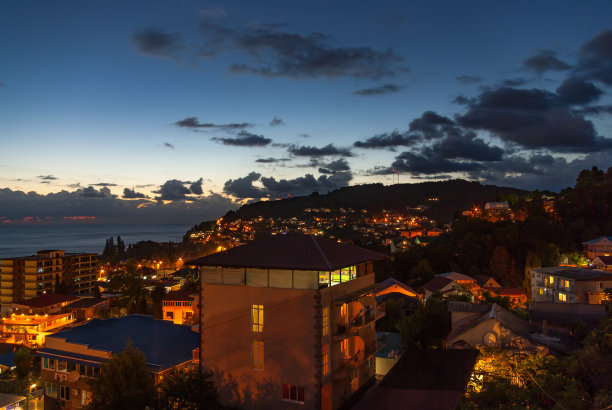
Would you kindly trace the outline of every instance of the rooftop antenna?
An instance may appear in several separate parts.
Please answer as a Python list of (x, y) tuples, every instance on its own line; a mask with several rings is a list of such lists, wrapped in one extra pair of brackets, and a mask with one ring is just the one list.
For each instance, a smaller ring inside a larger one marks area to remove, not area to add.
[(395, 176), (397, 172), (397, 184), (399, 184), (399, 175), (400, 173), (394, 169), (392, 171), (392, 184), (395, 184)]

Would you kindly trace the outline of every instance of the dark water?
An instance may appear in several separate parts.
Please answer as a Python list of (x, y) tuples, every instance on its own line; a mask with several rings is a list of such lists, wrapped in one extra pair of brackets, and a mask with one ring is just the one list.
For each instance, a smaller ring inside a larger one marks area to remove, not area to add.
[(191, 226), (187, 225), (26, 225), (24, 226), (0, 226), (0, 257), (10, 257), (31, 255), (42, 249), (58, 249), (70, 252), (102, 252), (107, 238), (120, 236), (126, 244), (147, 240), (160, 242), (179, 241)]

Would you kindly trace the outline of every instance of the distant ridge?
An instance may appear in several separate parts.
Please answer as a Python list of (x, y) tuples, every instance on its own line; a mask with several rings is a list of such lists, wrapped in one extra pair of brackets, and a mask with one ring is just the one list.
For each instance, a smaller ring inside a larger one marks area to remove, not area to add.
[[(527, 191), (514, 188), (491, 185), (483, 185), (478, 182), (456, 179), (438, 182), (427, 182), (408, 184), (398, 184), (386, 186), (382, 184), (368, 184), (344, 187), (325, 194), (314, 193), (308, 196), (290, 198), (272, 201), (261, 201), (243, 206), (237, 210), (228, 212), (224, 218), (228, 220), (255, 218), (259, 216), (266, 217), (289, 217), (301, 215), (308, 208), (328, 208), (335, 212), (340, 208), (358, 210), (365, 209), (369, 212), (379, 212), (384, 209), (394, 211), (405, 211), (407, 207), (428, 206), (423, 214), (433, 219), (446, 222), (451, 220), (455, 212), (472, 208), (475, 205), (481, 205), (488, 201), (493, 201), (500, 196), (506, 196), (511, 194), (524, 195)], [(439, 200), (429, 200), (435, 197)]]

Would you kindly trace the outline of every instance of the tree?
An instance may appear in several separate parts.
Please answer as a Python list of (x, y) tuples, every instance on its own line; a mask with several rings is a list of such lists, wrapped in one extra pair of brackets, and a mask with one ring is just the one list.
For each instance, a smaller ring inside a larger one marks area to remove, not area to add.
[(441, 295), (435, 294), (428, 298), (426, 302), (418, 308), (414, 315), (407, 316), (402, 319), (397, 326), (400, 332), (402, 341), (405, 347), (422, 349), (439, 348), (444, 347), (446, 338), (450, 332), (451, 328), (451, 316), (448, 310), (448, 305)]
[(16, 368), (17, 379), (21, 379), (25, 378), (28, 374), (31, 368), (33, 360), (30, 351), (27, 347), (21, 346), (16, 352), (14, 357), (14, 361)]
[(165, 286), (161, 284), (157, 284), (151, 292), (150, 296), (152, 301), (152, 315), (156, 318), (161, 319), (163, 311), (162, 304), (164, 298), (166, 294), (166, 290)]
[(158, 408), (169, 409), (192, 410), (220, 408), (217, 398), (217, 391), (212, 378), (212, 373), (208, 372), (204, 373), (198, 369), (181, 371), (174, 370), (159, 384), (160, 396), (158, 403)]
[(128, 341), (126, 348), (121, 352), (114, 354), (109, 362), (103, 365), (99, 377), (89, 383), (92, 394), (92, 401), (88, 407), (90, 409), (117, 409), (121, 410), (134, 409), (141, 409), (154, 404), (155, 390), (153, 377), (147, 369), (144, 355)]

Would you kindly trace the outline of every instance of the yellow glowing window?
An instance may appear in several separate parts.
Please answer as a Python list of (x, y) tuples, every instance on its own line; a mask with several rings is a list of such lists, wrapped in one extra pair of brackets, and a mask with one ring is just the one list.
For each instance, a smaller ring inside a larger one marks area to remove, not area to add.
[(346, 338), (341, 341), (341, 352), (345, 353), (347, 352), (348, 344), (348, 338), (347, 340)]
[(539, 288), (539, 294), (542, 295), (544, 294), (544, 292), (543, 288)]
[(322, 334), (323, 336), (327, 336), (329, 332), (329, 308), (327, 307), (323, 307), (322, 312)]
[(326, 345), (323, 345), (322, 364), (322, 374), (325, 375), (329, 373), (329, 351), (327, 343)]
[(554, 278), (553, 276), (549, 276), (549, 283), (551, 286), (554, 282)]
[(252, 305), (252, 331), (255, 332), (263, 332), (264, 318), (264, 309), (263, 305)]
[(252, 369), (263, 370), (264, 368), (264, 341), (253, 341), (252, 350)]
[(563, 285), (565, 288), (569, 288), (570, 287), (569, 282), (568, 280), (563, 280)]
[(340, 315), (343, 316), (346, 314), (346, 304), (342, 304), (340, 307)]
[(559, 293), (558, 297), (560, 301), (561, 301), (565, 302), (566, 300), (566, 294), (562, 293)]

